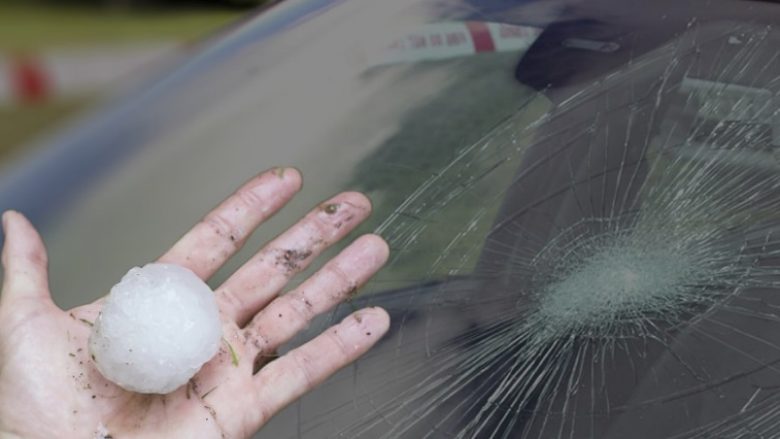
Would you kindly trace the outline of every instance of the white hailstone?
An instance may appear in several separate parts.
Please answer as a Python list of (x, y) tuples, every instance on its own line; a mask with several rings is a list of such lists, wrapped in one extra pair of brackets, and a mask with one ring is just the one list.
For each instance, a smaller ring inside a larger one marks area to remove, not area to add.
[(97, 368), (107, 379), (128, 390), (143, 393), (166, 394), (183, 385), (209, 360), (217, 353), (221, 339), (221, 326), (216, 301), (212, 290), (190, 270), (176, 265), (153, 263), (140, 268), (135, 266), (111, 290), (93, 327), (89, 342), (89, 348)]

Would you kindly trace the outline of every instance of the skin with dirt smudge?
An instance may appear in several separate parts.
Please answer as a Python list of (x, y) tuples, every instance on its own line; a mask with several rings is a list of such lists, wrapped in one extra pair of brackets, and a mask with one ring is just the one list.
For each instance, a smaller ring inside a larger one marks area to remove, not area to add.
[[(233, 438), (250, 436), (274, 414), (369, 349), (388, 329), (388, 316), (381, 308), (362, 309), (306, 344), (277, 359), (276, 348), (289, 340), (315, 316), (346, 300), (352, 290), (367, 281), (386, 262), (388, 249), (383, 240), (373, 235), (361, 236), (301, 285), (284, 296), (278, 294), (290, 278), (303, 269), (331, 243), (338, 241), (367, 217), (371, 206), (361, 194), (343, 193), (326, 202), (337, 209), (317, 207), (297, 224), (266, 246), (215, 291), (223, 322), (223, 343), (218, 354), (201, 369), (187, 385), (167, 395), (146, 395), (129, 392), (101, 377), (86, 346), (92, 323), (100, 312), (101, 300), (66, 312), (58, 309), (51, 299), (46, 274), (46, 252), (36, 231), (22, 215), (11, 211), (2, 216), (6, 240), (3, 252), (4, 281), (0, 305), (0, 437)], [(251, 180), (206, 217), (159, 259), (163, 262), (183, 264), (205, 280), (247, 240), (248, 233), (287, 202), (300, 187), (300, 175), (294, 170), (271, 170)]]

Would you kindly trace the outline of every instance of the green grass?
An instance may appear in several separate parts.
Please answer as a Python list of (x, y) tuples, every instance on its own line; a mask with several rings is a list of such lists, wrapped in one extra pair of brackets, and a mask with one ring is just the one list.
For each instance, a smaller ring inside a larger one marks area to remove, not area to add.
[[(151, 10), (112, 10), (93, 5), (64, 5), (37, 3), (32, 0), (0, 0), (0, 54), (33, 53), (64, 47), (82, 47), (151, 41), (180, 42), (184, 43), (202, 38), (238, 19), (245, 11), (238, 9), (214, 9), (202, 8)], [(0, 105), (0, 162), (12, 160), (20, 153), (27, 143), (42, 133), (59, 125), (97, 100), (94, 96), (67, 100), (53, 99), (45, 102), (25, 105)]]
[(26, 143), (49, 128), (57, 125), (82, 109), (87, 108), (94, 99), (85, 97), (79, 99), (57, 100), (31, 105), (8, 106), (0, 105), (0, 163), (14, 159), (23, 150)]
[(65, 7), (0, 1), (0, 51), (35, 51), (57, 47), (63, 47), (143, 41), (188, 41), (200, 38), (228, 24), (241, 16), (242, 11), (235, 9), (193, 9), (181, 11), (169, 10), (116, 11), (80, 6)]

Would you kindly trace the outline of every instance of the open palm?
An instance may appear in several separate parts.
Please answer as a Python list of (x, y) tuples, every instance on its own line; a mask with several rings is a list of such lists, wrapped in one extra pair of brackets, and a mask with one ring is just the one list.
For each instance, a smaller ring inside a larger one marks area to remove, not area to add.
[[(383, 239), (373, 235), (363, 235), (292, 292), (279, 296), (286, 283), (326, 248), (343, 237), (370, 214), (370, 202), (359, 193), (342, 193), (318, 206), (294, 226), (268, 244), (215, 290), (222, 320), (224, 342), (219, 352), (188, 384), (168, 395), (145, 395), (126, 391), (103, 378), (94, 365), (86, 346), (92, 323), (100, 310), (101, 300), (69, 311), (60, 310), (51, 300), (48, 283), (46, 253), (39, 234), (22, 215), (8, 211), (3, 217), (5, 240), (2, 259), (5, 274), (0, 301), (0, 437), (234, 438), (250, 436), (265, 424), (274, 414), (368, 350), (388, 330), (388, 314), (377, 308), (362, 309), (307, 343), (276, 359), (276, 349), (308, 324), (309, 320), (347, 298), (383, 265), (389, 252)], [(256, 227), (285, 204), (301, 188), (301, 176), (295, 169), (271, 169), (248, 182), (181, 238), (159, 261), (180, 264), (206, 280), (239, 249)]]

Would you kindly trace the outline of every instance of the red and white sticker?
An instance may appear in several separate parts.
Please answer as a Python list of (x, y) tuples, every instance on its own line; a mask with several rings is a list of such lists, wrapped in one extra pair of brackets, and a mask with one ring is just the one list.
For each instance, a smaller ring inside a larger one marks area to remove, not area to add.
[(374, 64), (386, 64), (451, 58), (471, 55), (487, 52), (517, 51), (526, 50), (536, 39), (542, 30), (534, 27), (488, 22), (469, 21), (471, 22), (449, 22), (428, 24), (393, 41), (383, 52)]

